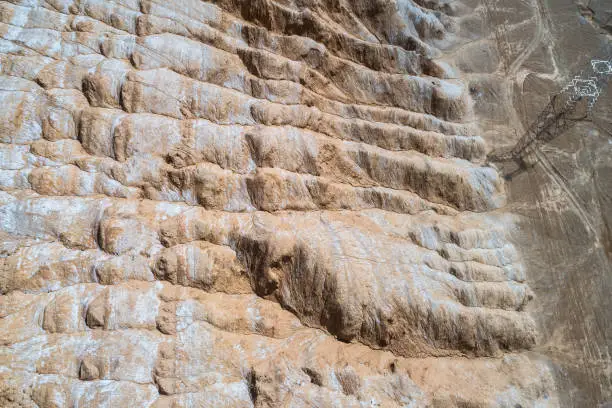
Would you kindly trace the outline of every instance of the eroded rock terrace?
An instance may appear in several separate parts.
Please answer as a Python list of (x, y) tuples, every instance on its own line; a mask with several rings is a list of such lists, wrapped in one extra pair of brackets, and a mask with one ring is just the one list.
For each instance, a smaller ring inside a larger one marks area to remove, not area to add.
[(536, 326), (524, 309), (531, 296), (518, 255), (506, 236), (513, 219), (495, 210), (504, 204), (503, 183), (495, 170), (484, 165), (485, 145), (472, 121), (469, 93), (446, 64), (436, 62), (436, 43), (454, 31), (453, 5), (442, 2), (222, 0), (211, 2), (25, 0), (0, 3), (0, 97), (3, 112), (0, 130), (0, 294), (0, 402), (17, 406), (186, 406), (456, 406), (499, 406), (494, 402), (548, 400), (549, 374), (520, 353), (536, 343)]

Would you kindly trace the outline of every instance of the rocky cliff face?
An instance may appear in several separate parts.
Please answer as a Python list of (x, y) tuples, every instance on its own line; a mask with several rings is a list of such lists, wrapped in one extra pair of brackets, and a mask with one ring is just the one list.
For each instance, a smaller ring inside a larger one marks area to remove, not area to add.
[(530, 352), (539, 338), (536, 322), (528, 310), (532, 297), (523, 262), (510, 237), (517, 219), (505, 209), (505, 185), (497, 170), (486, 165), (482, 121), (487, 116), (475, 97), (479, 91), (460, 70), (463, 56), (456, 46), (477, 35), (468, 29), (483, 6), (457, 2), (410, 0), (237, 0), (160, 2), (156, 0), (17, 0), (0, 3), (0, 111), (0, 405), (26, 407), (278, 407), (396, 407), (498, 407), (557, 406), (559, 402), (550, 367)]

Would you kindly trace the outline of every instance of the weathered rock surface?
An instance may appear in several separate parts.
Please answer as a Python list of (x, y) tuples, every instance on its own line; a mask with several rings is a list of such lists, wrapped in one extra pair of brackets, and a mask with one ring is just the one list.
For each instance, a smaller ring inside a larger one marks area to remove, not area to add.
[(548, 365), (529, 352), (538, 342), (538, 326), (527, 308), (533, 296), (521, 257), (510, 237), (517, 220), (503, 208), (506, 202), (504, 179), (484, 162), (486, 148), (479, 124), (485, 114), (476, 106), (469, 83), (460, 76), (461, 59), (446, 52), (463, 42), (476, 5), (471, 1), (371, 0), (237, 0), (160, 2), (156, 0), (14, 0), (0, 5), (0, 405), (20, 407), (278, 407), (518, 407), (559, 405), (556, 388)]

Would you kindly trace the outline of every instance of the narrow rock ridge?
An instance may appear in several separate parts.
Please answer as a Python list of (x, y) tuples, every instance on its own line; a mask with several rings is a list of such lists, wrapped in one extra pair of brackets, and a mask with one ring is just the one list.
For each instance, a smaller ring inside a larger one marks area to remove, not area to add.
[(180, 1), (132, 0), (13, 0), (0, 2), (0, 328), (0, 405), (17, 407), (116, 406), (191, 407), (533, 406), (555, 406), (551, 373), (527, 356), (537, 339), (535, 323), (524, 309), (532, 297), (521, 260), (508, 237), (514, 218), (499, 210), (505, 203), (503, 179), (484, 163), (485, 145), (474, 123), (470, 94), (451, 66), (439, 60), (438, 42), (454, 33), (459, 2), (396, 0), (258, 0)]

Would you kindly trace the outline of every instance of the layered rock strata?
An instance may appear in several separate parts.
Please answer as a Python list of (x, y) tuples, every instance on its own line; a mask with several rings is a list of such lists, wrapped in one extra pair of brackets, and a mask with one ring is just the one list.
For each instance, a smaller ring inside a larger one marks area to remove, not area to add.
[(18, 0), (0, 3), (1, 98), (0, 153), (0, 403), (4, 406), (60, 407), (357, 406), (554, 406), (553, 384), (546, 367), (528, 356), (537, 339), (535, 323), (524, 309), (532, 297), (521, 261), (507, 234), (513, 227), (513, 218), (498, 209), (504, 205), (504, 183), (496, 170), (484, 164), (485, 145), (474, 124), (470, 94), (451, 66), (438, 60), (438, 45), (457, 32), (457, 11), (468, 6), (438, 1), (320, 1), (224, 0), (208, 2)]

